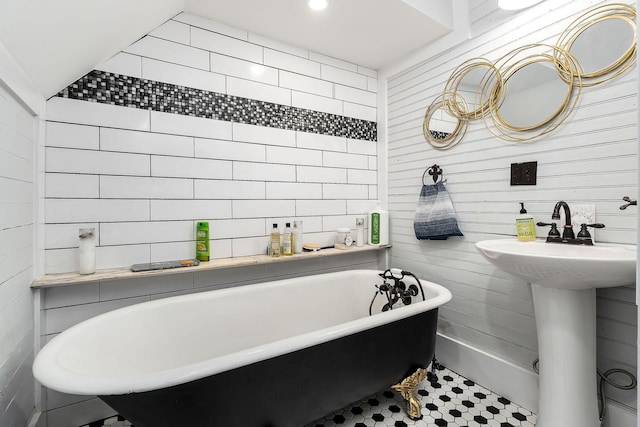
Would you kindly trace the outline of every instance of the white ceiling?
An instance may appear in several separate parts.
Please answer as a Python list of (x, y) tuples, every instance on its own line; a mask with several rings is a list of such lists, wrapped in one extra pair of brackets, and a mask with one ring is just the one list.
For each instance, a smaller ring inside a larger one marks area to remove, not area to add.
[[(451, 0), (329, 0), (329, 6), (324, 11), (313, 11), (307, 5), (307, 0), (185, 0), (185, 12), (192, 13), (296, 46), (377, 70), (451, 31), (452, 9)], [(409, 4), (414, 4), (418, 7), (428, 3), (428, 7), (421, 12)]]
[(45, 98), (50, 97), (109, 58), (181, 11), (201, 16), (299, 47), (374, 69), (379, 69), (426, 45), (450, 31), (453, 19), (451, 0), (329, 0), (329, 8), (319, 13), (311, 11), (304, 0), (45, 0), (0, 0), (0, 41)]

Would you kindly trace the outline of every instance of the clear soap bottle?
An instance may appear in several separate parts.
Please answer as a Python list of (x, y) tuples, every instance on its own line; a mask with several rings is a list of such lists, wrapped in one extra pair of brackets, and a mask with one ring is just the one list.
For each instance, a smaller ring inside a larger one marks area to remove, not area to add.
[(289, 256), (293, 255), (293, 235), (291, 225), (288, 221), (283, 232), (282, 255)]
[(278, 228), (276, 223), (274, 223), (270, 235), (269, 255), (272, 257), (280, 257), (280, 232)]
[(294, 249), (293, 250), (295, 254), (299, 254), (303, 252), (302, 246), (303, 242), (302, 241), (302, 221), (293, 221), (293, 245)]
[(80, 274), (91, 274), (95, 272), (96, 268), (96, 247), (95, 228), (81, 228), (79, 231), (79, 245), (78, 249), (79, 271)]
[(359, 217), (357, 218), (356, 219), (356, 247), (360, 247), (364, 246), (365, 242), (364, 235), (364, 219), (363, 217)]

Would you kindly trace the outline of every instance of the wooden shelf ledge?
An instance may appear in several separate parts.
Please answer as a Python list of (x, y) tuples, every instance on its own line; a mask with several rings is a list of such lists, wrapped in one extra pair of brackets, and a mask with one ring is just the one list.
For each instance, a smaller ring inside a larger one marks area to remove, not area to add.
[(324, 249), (314, 252), (306, 252), (289, 256), (271, 257), (267, 255), (259, 255), (240, 257), (216, 259), (206, 262), (201, 262), (199, 266), (137, 272), (133, 272), (128, 268), (121, 268), (97, 270), (94, 274), (82, 275), (76, 272), (53, 274), (46, 275), (32, 282), (31, 287), (37, 289), (97, 282), (139, 278), (154, 276), (193, 273), (225, 268), (296, 261), (329, 256), (344, 255), (389, 249), (393, 245), (366, 245), (362, 247), (351, 247), (347, 249), (338, 249), (332, 248)]

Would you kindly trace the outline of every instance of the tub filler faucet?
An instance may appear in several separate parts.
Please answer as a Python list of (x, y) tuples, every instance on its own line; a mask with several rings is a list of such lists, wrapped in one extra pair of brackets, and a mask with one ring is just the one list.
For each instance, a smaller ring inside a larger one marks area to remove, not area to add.
[[(373, 314), (373, 309), (374, 303), (378, 295), (385, 295), (387, 303), (382, 307), (381, 311), (385, 311), (392, 310), (396, 304), (400, 302), (404, 305), (410, 305), (412, 302), (412, 297), (418, 296), (420, 290), (423, 302), (426, 298), (420, 281), (413, 273), (396, 268), (391, 268), (378, 275), (384, 282), (380, 285), (375, 285), (376, 289), (374, 296), (369, 307), (369, 315)], [(411, 277), (415, 280), (416, 284), (407, 285), (403, 280), (406, 277)]]
[(552, 219), (559, 220), (560, 218), (560, 209), (563, 208), (565, 215), (565, 223), (563, 227), (562, 237), (558, 231), (556, 223), (550, 223), (538, 222), (537, 226), (552, 226), (546, 240), (547, 243), (563, 243), (581, 245), (593, 245), (593, 241), (591, 235), (588, 230), (588, 227), (597, 228), (603, 228), (606, 226), (600, 223), (588, 224), (583, 223), (579, 232), (577, 238), (573, 230), (571, 214), (568, 204), (564, 201), (558, 201), (555, 206), (552, 215)]

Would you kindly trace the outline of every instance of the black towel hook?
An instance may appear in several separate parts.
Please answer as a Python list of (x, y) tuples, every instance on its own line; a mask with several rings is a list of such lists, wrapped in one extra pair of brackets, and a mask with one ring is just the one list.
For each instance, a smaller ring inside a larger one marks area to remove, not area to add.
[(422, 181), (423, 185), (426, 185), (425, 180), (425, 176), (427, 173), (432, 176), (434, 184), (438, 182), (439, 177), (443, 175), (443, 170), (436, 163), (429, 168), (427, 168), (424, 172), (422, 177)]

